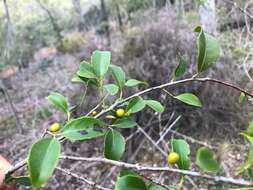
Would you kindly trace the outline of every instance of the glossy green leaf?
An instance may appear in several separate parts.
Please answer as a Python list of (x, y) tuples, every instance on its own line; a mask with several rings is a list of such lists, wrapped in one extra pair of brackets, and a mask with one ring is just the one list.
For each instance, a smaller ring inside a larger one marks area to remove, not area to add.
[(179, 169), (188, 170), (190, 166), (191, 163), (189, 158), (190, 150), (189, 144), (184, 140), (180, 139), (173, 139), (171, 145), (172, 143), (172, 148), (173, 152), (175, 152), (179, 154), (180, 158), (178, 162), (176, 163)]
[(60, 152), (61, 146), (59, 141), (54, 138), (45, 138), (39, 140), (35, 143), (32, 146), (29, 152), (28, 161), (27, 160), (29, 175), (31, 180), (32, 186), (37, 187), (39, 187), (43, 185), (52, 175), (54, 170), (58, 163)]
[(137, 97), (132, 98), (129, 102), (128, 106), (127, 107), (127, 112), (128, 114), (133, 113), (139, 112), (140, 111), (145, 108), (146, 105), (144, 100), (140, 97), (137, 96)]
[(141, 84), (146, 85), (148, 85), (146, 82), (134, 79), (130, 79), (126, 81), (128, 82), (125, 83), (126, 86), (131, 87), (136, 86)]
[(175, 96), (176, 99), (189, 105), (195, 106), (198, 107), (202, 107), (202, 104), (197, 96), (191, 93), (185, 93), (181, 94), (177, 96)]
[(246, 94), (242, 92), (241, 91), (239, 98), (239, 103), (243, 103), (247, 98)]
[(126, 175), (122, 177), (119, 177), (115, 185), (115, 190), (147, 190), (147, 187), (145, 183), (142, 178), (139, 177), (134, 175)]
[(85, 84), (87, 83), (83, 80), (82, 79), (81, 77), (76, 74), (75, 74), (71, 80), (71, 82), (76, 83), (81, 83)]
[(122, 90), (125, 84), (125, 73), (122, 69), (121, 67), (113, 65), (111, 65), (110, 68), (112, 72), (112, 75), (116, 83), (120, 89), (121, 90)]
[(219, 163), (213, 158), (213, 154), (209, 149), (205, 147), (202, 147), (198, 149), (197, 154), (196, 163), (200, 168), (201, 169), (205, 172), (217, 173), (220, 169)]
[(164, 111), (164, 107), (163, 106), (160, 102), (153, 100), (145, 100), (145, 104), (155, 111), (161, 113)]
[(93, 69), (92, 65), (84, 61), (80, 63), (79, 70), (77, 73), (79, 77), (80, 76), (86, 78), (96, 78), (96, 76)]
[(93, 67), (95, 75), (100, 78), (104, 76), (107, 72), (110, 64), (111, 58), (111, 53), (108, 51), (101, 51), (98, 50), (94, 51), (91, 57), (91, 63)]
[(108, 130), (105, 136), (104, 147), (104, 154), (105, 158), (113, 160), (120, 160), (125, 150), (125, 140), (123, 136), (117, 131), (112, 129), (111, 129), (109, 130)]
[(198, 49), (198, 72), (202, 72), (206, 70), (211, 66), (216, 63), (220, 55), (220, 48), (217, 40), (212, 36), (208, 34), (203, 31), (202, 27), (199, 26), (195, 28), (195, 32), (199, 32), (197, 41)]
[(109, 95), (114, 95), (118, 93), (119, 89), (119, 87), (117, 85), (113, 84), (106, 84), (108, 85), (104, 85), (105, 90), (107, 91)]
[(128, 117), (123, 117), (125, 118), (119, 119), (114, 123), (113, 124), (112, 126), (118, 128), (132, 128), (138, 125), (137, 124), (137, 123), (132, 120), (132, 119)]
[(247, 160), (240, 166), (236, 169), (236, 175), (240, 174), (241, 173), (250, 168), (253, 164), (253, 137), (252, 137), (249, 135), (245, 133), (241, 133), (242, 137), (243, 135), (245, 139), (248, 140), (249, 144), (250, 144), (250, 148)]
[(56, 108), (64, 112), (64, 113), (68, 113), (68, 103), (67, 98), (65, 98), (62, 94), (54, 92), (52, 93), (46, 98), (50, 104), (54, 106)]
[(86, 140), (102, 136), (104, 135), (104, 133), (102, 129), (97, 126), (101, 126), (106, 125), (101, 121), (92, 117), (79, 117), (81, 118), (74, 119), (68, 122), (60, 132), (61, 135), (72, 141), (82, 140)]
[(173, 79), (175, 79), (184, 75), (186, 71), (187, 67), (187, 62), (185, 56), (180, 56), (180, 58), (179, 62), (174, 71), (173, 75)]

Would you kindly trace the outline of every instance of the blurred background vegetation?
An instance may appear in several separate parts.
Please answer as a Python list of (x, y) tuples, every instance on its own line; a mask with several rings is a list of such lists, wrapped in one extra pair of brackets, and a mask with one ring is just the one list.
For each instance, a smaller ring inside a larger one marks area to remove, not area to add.
[[(221, 58), (216, 66), (204, 75), (233, 83), (249, 90), (253, 90), (253, 0), (114, 0), (0, 0), (0, 90), (0, 153), (9, 157), (14, 163), (25, 156), (31, 141), (53, 122), (62, 120), (62, 115), (49, 107), (44, 98), (52, 91), (58, 91), (68, 96), (73, 105), (78, 104), (81, 100), (86, 87), (71, 83), (71, 79), (81, 60), (87, 60), (90, 56), (92, 51), (98, 49), (112, 51), (112, 62), (122, 66), (131, 78), (145, 80), (152, 86), (170, 81), (172, 72), (178, 62), (178, 54), (185, 55), (188, 65), (189, 75), (195, 72), (196, 62), (196, 36), (193, 31), (195, 26), (200, 25), (218, 38), (222, 48)], [(196, 110), (170, 99), (164, 99), (164, 95), (157, 91), (149, 95), (162, 100), (167, 107), (164, 119), (180, 115), (184, 116), (177, 125), (177, 130), (194, 138), (219, 146), (225, 144), (230, 144), (232, 153), (236, 152), (240, 144), (242, 140), (237, 134), (245, 128), (253, 115), (251, 103), (238, 104), (239, 93), (232, 90), (214, 85), (195, 83), (189, 86), (183, 85), (172, 90), (174, 94), (181, 92), (190, 91), (199, 95), (204, 103), (204, 109)], [(66, 152), (78, 152), (82, 154), (95, 155), (94, 146), (90, 147), (86, 144), (66, 144)], [(75, 114), (79, 115), (87, 112), (94, 104), (96, 100), (96, 92), (88, 91), (85, 101)], [(57, 188), (75, 189), (84, 187), (74, 181), (74, 186), (66, 185), (71, 179), (58, 183), (53, 179), (49, 185), (53, 185)], [(147, 123), (151, 113), (147, 112), (137, 115), (137, 120), (143, 124)], [(233, 169), (234, 161), (225, 164), (230, 173)], [(104, 173), (96, 171), (93, 176), (104, 179)], [(154, 139), (158, 137), (159, 129), (150, 132)], [(239, 155), (238, 162), (243, 161), (243, 155)], [(157, 160), (155, 154), (148, 159)], [(134, 139), (131, 145), (133, 151), (135, 144)], [(134, 92), (126, 92), (126, 96)], [(96, 153), (101, 150), (97, 146)], [(146, 151), (151, 151), (143, 146)], [(60, 175), (54, 179), (60, 179)], [(132, 154), (129, 149), (128, 155)], [(240, 147), (240, 151), (245, 148)]]

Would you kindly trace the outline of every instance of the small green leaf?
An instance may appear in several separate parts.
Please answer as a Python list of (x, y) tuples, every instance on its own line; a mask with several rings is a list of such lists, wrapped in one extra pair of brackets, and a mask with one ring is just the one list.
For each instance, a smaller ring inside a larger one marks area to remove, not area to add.
[(111, 129), (109, 130), (108, 130), (105, 136), (104, 147), (104, 154), (105, 158), (113, 160), (120, 160), (125, 150), (125, 140), (123, 136), (117, 131), (112, 129)]
[(16, 177), (14, 178), (15, 182), (21, 185), (26, 186), (31, 186), (32, 185), (30, 179), (30, 177), (28, 176), (18, 176), (20, 177)]
[(161, 113), (164, 111), (164, 107), (162, 106), (160, 102), (153, 100), (145, 100), (145, 104), (155, 111)]
[(83, 80), (82, 79), (81, 77), (76, 74), (75, 74), (71, 80), (71, 82), (76, 83), (81, 83), (85, 84), (87, 83)]
[(180, 56), (180, 60), (177, 66), (174, 71), (174, 74), (173, 79), (175, 79), (184, 75), (186, 71), (187, 66), (187, 62), (185, 56)]
[(40, 140), (33, 144), (29, 152), (28, 160), (27, 165), (28, 163), (28, 167), (29, 175), (31, 180), (32, 186), (37, 187), (39, 187), (43, 185), (52, 175), (54, 170), (58, 163), (60, 152), (61, 146), (59, 141), (54, 138), (43, 138), (45, 139), (40, 139)]
[(247, 97), (245, 93), (243, 92), (241, 92), (239, 98), (239, 103), (243, 103), (246, 99)]
[(177, 161), (177, 165), (179, 169), (188, 170), (190, 166), (191, 163), (189, 158), (190, 150), (189, 144), (184, 140), (180, 139), (173, 139), (172, 142), (172, 148), (173, 152), (175, 152), (179, 154), (180, 158), (178, 162)]
[(250, 148), (247, 160), (244, 162), (246, 163), (244, 163), (236, 169), (236, 175), (237, 175), (250, 168), (253, 164), (253, 137), (252, 137), (245, 133), (241, 133), (241, 135), (245, 136), (243, 137), (247, 139), (250, 145)]
[(198, 107), (202, 107), (202, 104), (197, 96), (191, 93), (185, 93), (181, 94), (177, 96), (174, 97), (182, 102), (186, 103), (186, 104)]
[(146, 82), (134, 79), (130, 79), (126, 81), (128, 82), (125, 83), (126, 86), (131, 87), (136, 86), (142, 84), (147, 86), (148, 84)]
[(201, 169), (206, 172), (217, 173), (220, 169), (219, 163), (213, 158), (213, 154), (209, 149), (205, 147), (202, 147), (198, 149), (197, 154), (196, 163), (200, 168)]
[(138, 124), (132, 120), (130, 119), (132, 118), (127, 117), (123, 117), (125, 118), (119, 119), (111, 126), (118, 128), (132, 128), (136, 126)]
[(147, 190), (147, 187), (145, 183), (142, 178), (139, 177), (134, 175), (126, 175), (122, 177), (119, 177), (115, 185), (115, 190)]
[(100, 78), (104, 76), (108, 70), (110, 64), (111, 54), (109, 51), (101, 51), (95, 50), (97, 51), (94, 51), (91, 57), (91, 63), (93, 67), (94, 71), (95, 75)]
[(62, 95), (59, 93), (54, 92), (52, 93), (46, 98), (50, 104), (51, 104), (58, 109), (64, 112), (64, 113), (68, 113), (68, 103), (67, 98), (66, 98)]
[(216, 63), (220, 55), (220, 48), (217, 40), (212, 36), (208, 34), (203, 31), (202, 27), (198, 26), (199, 27), (196, 27), (194, 31), (199, 33), (198, 38), (197, 44), (198, 46), (198, 72), (202, 72), (206, 70), (211, 66)]
[(68, 122), (60, 132), (61, 135), (72, 141), (82, 140), (86, 140), (102, 136), (104, 135), (104, 133), (102, 129), (101, 131), (99, 127), (95, 128), (94, 124), (99, 126), (106, 125), (101, 121), (92, 117), (79, 117), (81, 118), (74, 119)]
[(120, 89), (121, 90), (122, 90), (125, 84), (125, 73), (122, 69), (121, 67), (113, 65), (111, 65), (110, 68), (112, 72), (112, 75), (117, 84)]
[(79, 72), (78, 70), (77, 75), (85, 78), (96, 78), (96, 76), (93, 69), (92, 65), (87, 62), (84, 61), (80, 63)]
[(119, 89), (119, 87), (117, 85), (113, 84), (106, 84), (108, 85), (104, 85), (105, 90), (107, 91), (109, 95), (114, 95), (118, 93)]
[(136, 96), (137, 97), (132, 98), (129, 103), (127, 109), (127, 114), (134, 113), (138, 112), (145, 108), (146, 105), (144, 100), (140, 97)]

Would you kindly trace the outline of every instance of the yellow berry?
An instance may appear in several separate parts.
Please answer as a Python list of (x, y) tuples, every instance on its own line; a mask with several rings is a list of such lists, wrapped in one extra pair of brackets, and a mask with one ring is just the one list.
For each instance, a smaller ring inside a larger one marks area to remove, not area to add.
[(92, 113), (92, 116), (96, 116), (97, 114), (96, 110), (95, 112), (94, 110)]
[(51, 125), (49, 130), (52, 132), (56, 132), (60, 130), (61, 126), (59, 123), (54, 123)]
[(171, 152), (171, 154), (170, 152), (167, 158), (168, 163), (172, 165), (178, 162), (180, 158), (179, 154), (175, 152)]
[(124, 109), (120, 108), (116, 110), (116, 116), (120, 118), (123, 117), (124, 117), (125, 113)]

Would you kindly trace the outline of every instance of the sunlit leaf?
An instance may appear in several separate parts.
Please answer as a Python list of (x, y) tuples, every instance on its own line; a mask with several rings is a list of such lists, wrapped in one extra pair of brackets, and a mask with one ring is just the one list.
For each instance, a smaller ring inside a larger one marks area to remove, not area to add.
[(213, 154), (209, 149), (205, 147), (202, 147), (198, 149), (197, 154), (196, 163), (200, 168), (201, 169), (206, 172), (217, 173), (220, 169), (219, 163), (213, 158)]
[(119, 89), (119, 87), (117, 85), (113, 84), (106, 84), (108, 85), (104, 85), (105, 90), (107, 91), (109, 95), (114, 95), (118, 93)]
[(139, 177), (135, 175), (126, 175), (122, 177), (119, 177), (115, 185), (115, 190), (147, 190), (147, 187), (145, 183), (142, 178)]
[(186, 103), (186, 104), (198, 107), (202, 107), (202, 104), (197, 96), (191, 93), (185, 93), (181, 94), (177, 96), (174, 97), (182, 102)]
[(197, 32), (199, 33), (197, 41), (198, 49), (198, 72), (202, 72), (206, 70), (211, 66), (216, 63), (220, 55), (220, 48), (217, 40), (212, 36), (208, 34), (203, 31), (202, 27), (199, 26), (195, 28), (195, 32)]
[(127, 113), (129, 114), (131, 113), (135, 113), (140, 111), (145, 108), (146, 105), (144, 100), (140, 97), (137, 96), (137, 97), (132, 98), (129, 102), (127, 109)]
[(95, 75), (100, 78), (104, 76), (108, 70), (110, 64), (111, 58), (111, 53), (108, 51), (101, 51), (97, 50), (95, 51), (94, 51), (91, 57), (91, 63), (93, 67), (94, 71)]
[(122, 90), (125, 84), (125, 73), (122, 69), (121, 67), (115, 65), (111, 65), (110, 68), (112, 72), (112, 75), (114, 79), (116, 82), (116, 83), (120, 89), (121, 90)]
[(65, 98), (62, 94), (54, 92), (50, 94), (47, 98), (48, 102), (58, 109), (64, 112), (64, 113), (68, 113), (68, 103), (67, 98)]
[(45, 138), (39, 140), (35, 143), (32, 146), (29, 152), (28, 160), (27, 165), (28, 163), (28, 167), (29, 175), (31, 180), (32, 186), (37, 187), (39, 187), (43, 185), (52, 175), (54, 170), (57, 165), (59, 159), (61, 146), (59, 141), (54, 138)]
[(163, 106), (160, 102), (153, 100), (145, 100), (145, 104), (155, 111), (161, 113), (164, 111), (164, 107)]
[(123, 154), (125, 150), (125, 140), (123, 136), (117, 131), (112, 129), (109, 129), (105, 136), (104, 147), (104, 154), (105, 158), (113, 160), (120, 160), (123, 155)]
[(77, 72), (78, 76), (80, 76), (86, 78), (96, 78), (96, 76), (93, 69), (92, 65), (84, 61), (80, 63), (79, 71)]
[(126, 81), (128, 82), (125, 83), (126, 86), (131, 87), (136, 86), (141, 84), (146, 85), (148, 85), (146, 82), (134, 79), (130, 79)]
[(132, 128), (136, 126), (138, 124), (132, 120), (132, 119), (128, 117), (123, 117), (125, 118), (119, 119), (114, 123), (113, 124), (112, 126), (118, 128)]
[(179, 168), (179, 169), (188, 170), (190, 166), (191, 163), (189, 158), (190, 150), (189, 144), (184, 140), (182, 139), (173, 139), (171, 143), (172, 145), (172, 151), (178, 153), (180, 157), (179, 162), (178, 160), (177, 164)]
[(185, 57), (184, 56), (180, 56), (180, 60), (177, 66), (174, 71), (173, 79), (175, 79), (184, 75), (186, 71), (187, 66), (187, 62)]

